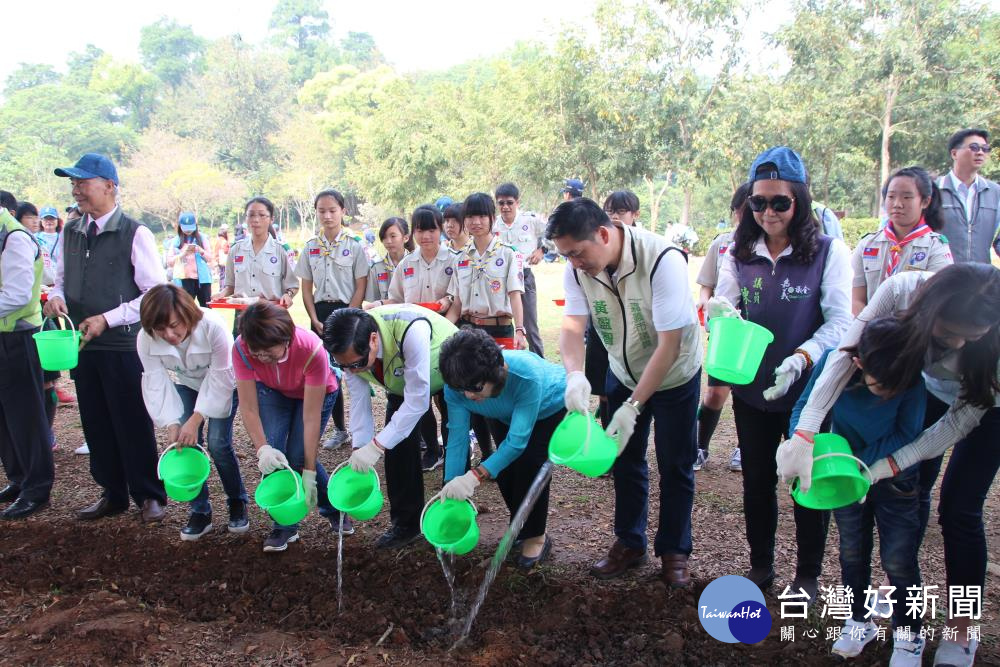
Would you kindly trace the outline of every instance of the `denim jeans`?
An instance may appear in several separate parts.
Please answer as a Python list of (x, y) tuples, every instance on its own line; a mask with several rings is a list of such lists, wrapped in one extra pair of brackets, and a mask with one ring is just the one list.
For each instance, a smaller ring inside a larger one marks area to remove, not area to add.
[[(700, 392), (700, 371), (691, 380), (677, 387), (656, 392), (650, 397), (636, 422), (634, 433), (613, 465), (615, 496), (614, 532), (620, 542), (630, 548), (646, 551), (647, 544), (648, 502), (649, 493), (647, 452), (650, 428), (655, 419), (654, 445), (659, 475), (660, 506), (654, 548), (655, 555), (680, 554), (689, 555), (692, 549), (691, 516), (695, 486), (693, 466), (697, 450), (696, 415)], [(631, 393), (609, 370), (606, 387), (609, 414), (613, 415)]]
[[(232, 445), (232, 432), (233, 418), (238, 405), (237, 395), (234, 390), (232, 410), (228, 418), (209, 418), (207, 430), (207, 449), (214, 463), (224, 490), (230, 502), (240, 500), (246, 503), (248, 498), (243, 482), (238, 461)], [(183, 404), (182, 425), (193, 414), (198, 396), (198, 392), (186, 386), (178, 384), (175, 386)], [(212, 514), (207, 481), (198, 495), (190, 504), (191, 513)], [(205, 445), (204, 422), (198, 429), (198, 444)]]
[(893, 627), (909, 626), (912, 632), (919, 632), (922, 621), (918, 613), (916, 618), (906, 614), (907, 587), (921, 585), (918, 557), (921, 531), (919, 513), (920, 496), (919, 465), (915, 465), (892, 478), (883, 480), (871, 487), (864, 503), (856, 503), (833, 511), (840, 534), (840, 560), (843, 584), (850, 587), (853, 593), (852, 613), (854, 620), (863, 622), (867, 612), (865, 591), (871, 584), (871, 559), (874, 541), (873, 528), (878, 527), (882, 567), (895, 590), (893, 594)]
[[(304, 421), (303, 416), (304, 400), (291, 398), (257, 381), (258, 410), (265, 436), (269, 445), (285, 454), (291, 468), (300, 473), (304, 465)], [(319, 514), (329, 519), (336, 519), (340, 515), (329, 502), (327, 491), (328, 476), (323, 466), (317, 460), (316, 465), (316, 475)], [(319, 433), (323, 433), (335, 402), (339, 393), (339, 389), (326, 395), (322, 405), (320, 418)], [(275, 522), (274, 527), (296, 529), (298, 525), (290, 526), (281, 526)]]

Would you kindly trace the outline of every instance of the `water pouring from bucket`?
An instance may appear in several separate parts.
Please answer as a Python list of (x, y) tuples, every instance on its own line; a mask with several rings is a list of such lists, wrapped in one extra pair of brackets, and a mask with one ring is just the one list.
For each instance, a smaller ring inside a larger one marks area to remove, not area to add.
[(384, 504), (384, 498), (377, 473), (372, 469), (364, 473), (355, 472), (346, 461), (335, 469), (328, 486), (328, 498), (335, 509), (347, 514), (353, 519), (359, 521), (367, 521), (377, 515), (381, 510)]
[(464, 555), (470, 552), (478, 542), (480, 533), (476, 518), (478, 512), (471, 500), (442, 499), (440, 492), (429, 500), (421, 513), (420, 522), (421, 532), (434, 547), (446, 553)]
[[(848, 506), (865, 498), (871, 485), (872, 476), (867, 466), (853, 454), (848, 441), (839, 435), (831, 433), (820, 433), (815, 435), (813, 453), (812, 484), (807, 492), (800, 491), (798, 479), (794, 481), (790, 489), (791, 495), (796, 502), (804, 507), (819, 510), (832, 510)], [(859, 466), (863, 467), (868, 476), (863, 475)]]

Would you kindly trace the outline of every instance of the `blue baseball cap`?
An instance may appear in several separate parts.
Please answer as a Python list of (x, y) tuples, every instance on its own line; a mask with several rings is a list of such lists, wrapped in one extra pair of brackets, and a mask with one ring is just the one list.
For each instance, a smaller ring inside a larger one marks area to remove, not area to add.
[(101, 178), (112, 181), (115, 185), (119, 184), (117, 171), (112, 161), (106, 156), (95, 153), (87, 153), (82, 156), (73, 167), (54, 169), (55, 176), (82, 179)]
[(53, 218), (59, 218), (58, 212), (56, 208), (51, 206), (45, 206), (40, 210), (39, 215), (42, 218), (52, 217)]
[(784, 146), (770, 147), (759, 155), (753, 162), (749, 171), (748, 182), (752, 183), (759, 180), (780, 180), (805, 184), (807, 180), (807, 172), (801, 157), (793, 150)]
[(191, 212), (182, 212), (179, 217), (178, 223), (182, 231), (189, 233), (195, 231), (197, 228), (197, 224), (195, 214)]
[(447, 196), (440, 196), (435, 202), (435, 206), (438, 210), (443, 212), (446, 208), (454, 203), (454, 201), (451, 197)]
[(568, 193), (574, 196), (582, 196), (584, 188), (582, 180), (574, 178), (564, 180), (564, 186), (560, 192), (563, 193)]

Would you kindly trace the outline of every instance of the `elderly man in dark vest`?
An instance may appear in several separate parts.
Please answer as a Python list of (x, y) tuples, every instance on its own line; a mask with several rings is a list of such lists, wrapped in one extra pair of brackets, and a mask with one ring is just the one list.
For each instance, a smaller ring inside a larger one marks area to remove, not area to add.
[(157, 451), (153, 427), (144, 406), (141, 393), (142, 368), (136, 349), (141, 297), (149, 288), (166, 281), (152, 232), (122, 212), (116, 201), (118, 177), (112, 161), (103, 155), (87, 153), (73, 167), (56, 169), (55, 175), (70, 178), (73, 196), (83, 217), (67, 224), (61, 237), (56, 281), (45, 308), (46, 315), (68, 314), (83, 336), (78, 367), (70, 373), (76, 384), (81, 420), (90, 452), (91, 475), (103, 489), (101, 499), (77, 513), (81, 520), (93, 520), (127, 511), (130, 496), (140, 508), (143, 522), (162, 521), (166, 497), (156, 473)]

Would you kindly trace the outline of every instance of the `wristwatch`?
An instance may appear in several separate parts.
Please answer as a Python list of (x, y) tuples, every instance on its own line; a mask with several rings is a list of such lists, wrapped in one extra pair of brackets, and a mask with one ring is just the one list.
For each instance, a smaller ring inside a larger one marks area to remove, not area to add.
[(629, 405), (636, 410), (637, 414), (641, 414), (644, 407), (644, 404), (630, 397), (624, 402)]

